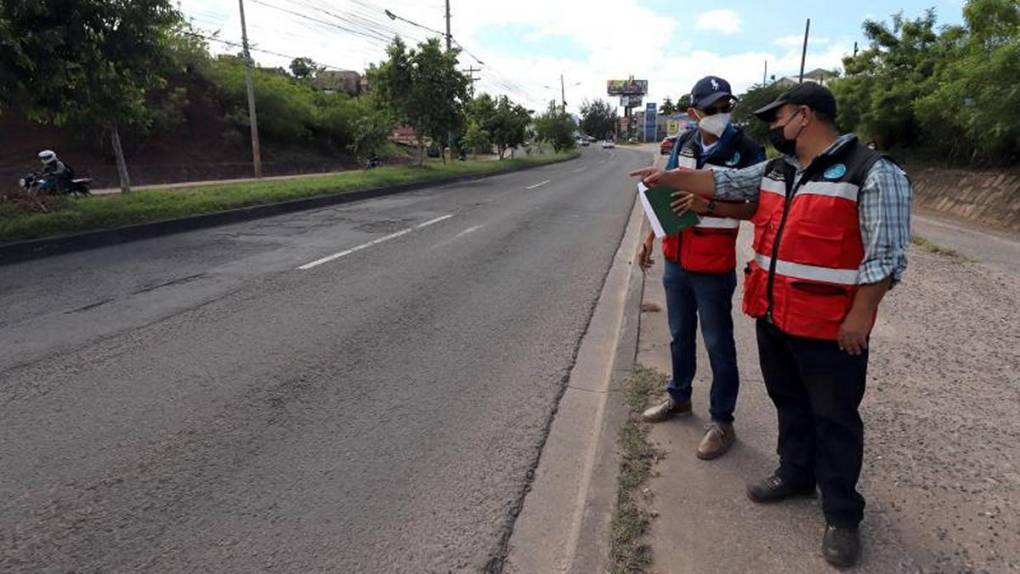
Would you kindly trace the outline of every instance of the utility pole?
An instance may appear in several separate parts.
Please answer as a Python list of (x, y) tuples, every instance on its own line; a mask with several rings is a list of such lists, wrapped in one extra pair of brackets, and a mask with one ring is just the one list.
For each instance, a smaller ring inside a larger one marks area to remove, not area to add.
[(563, 113), (566, 113), (565, 109), (566, 105), (565, 96), (565, 90), (564, 77), (561, 72), (561, 100), (563, 111)]
[(474, 76), (475, 72), (476, 73), (482, 72), (480, 68), (470, 67), (462, 71), (467, 74), (470, 82), (471, 95), (473, 98), (474, 92), (474, 84), (481, 79)]
[(807, 18), (803, 45), (802, 54), (802, 59), (801, 63), (800, 72), (799, 83), (803, 83), (806, 55), (806, 51), (808, 43), (809, 32), (810, 26), (810, 18)]
[(446, 11), (445, 15), (446, 23), (446, 45), (447, 51), (450, 51), (452, 43), (451, 26), (450, 0), (446, 0), (445, 5)]
[(767, 58), (764, 63), (764, 67), (763, 78), (762, 86), (763, 86), (767, 85), (768, 65)]
[[(446, 42), (446, 49), (448, 54), (452, 51), (451, 19), (450, 4), (450, 0), (445, 0), (445, 10), (446, 32), (445, 36)], [(448, 130), (446, 147), (449, 151), (451, 162), (453, 157), (452, 137), (453, 135), (452, 130)], [(445, 163), (446, 150), (444, 150), (443, 153)]]
[(859, 50), (857, 41), (854, 42), (854, 48), (853, 55), (855, 58), (858, 54), (858, 50)]
[(245, 77), (249, 110), (249, 114), (254, 172), (256, 178), (262, 178), (261, 157), (254, 89), (252, 68), (253, 62), (250, 55), (244, 8), (244, 0), (239, 0), (240, 16), (242, 31), (243, 54), (245, 59)]

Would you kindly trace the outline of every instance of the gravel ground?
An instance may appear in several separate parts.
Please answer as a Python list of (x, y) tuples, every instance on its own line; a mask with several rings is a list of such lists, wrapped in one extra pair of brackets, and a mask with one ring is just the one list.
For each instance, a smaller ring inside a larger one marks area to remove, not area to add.
[(1020, 329), (1020, 314), (1015, 306), (1020, 289), (1020, 274), (915, 248), (911, 252), (911, 268), (903, 284), (884, 303), (874, 335), (874, 346), (883, 351), (873, 354), (869, 389), (862, 408), (867, 434), (863, 488), (870, 494), (874, 510), (888, 514), (910, 548), (919, 550), (914, 557), (924, 572), (1020, 572), (1020, 408)]

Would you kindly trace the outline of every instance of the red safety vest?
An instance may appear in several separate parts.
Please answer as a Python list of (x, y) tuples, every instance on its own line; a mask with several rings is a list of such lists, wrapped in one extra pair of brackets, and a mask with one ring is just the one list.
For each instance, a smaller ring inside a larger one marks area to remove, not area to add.
[[(836, 340), (840, 326), (852, 306), (858, 285), (858, 270), (864, 256), (859, 220), (858, 193), (871, 167), (881, 156), (854, 141), (847, 144), (833, 155), (818, 157), (800, 182), (792, 181), (796, 169), (781, 158), (768, 163), (761, 184), (757, 210), (751, 221), (755, 226), (753, 246), (755, 255), (745, 271), (743, 309), (746, 314), (758, 318), (764, 317), (786, 334), (817, 339)], [(788, 179), (792, 189), (787, 191)]]
[[(662, 241), (663, 257), (679, 264), (686, 271), (700, 273), (724, 273), (732, 271), (736, 268), (736, 241), (739, 230), (739, 221), (735, 219), (703, 216), (698, 224), (681, 232), (681, 234), (664, 237)], [(681, 155), (678, 158), (678, 167), (682, 170), (697, 170), (697, 161), (692, 157)], [(717, 166), (706, 165), (709, 170)]]

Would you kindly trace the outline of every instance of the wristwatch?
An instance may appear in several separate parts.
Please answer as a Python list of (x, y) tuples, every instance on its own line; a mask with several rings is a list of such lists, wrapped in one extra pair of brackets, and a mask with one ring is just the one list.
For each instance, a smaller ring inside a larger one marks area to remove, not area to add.
[(711, 199), (708, 203), (706, 208), (706, 212), (710, 214), (713, 213), (717, 205), (715, 200)]

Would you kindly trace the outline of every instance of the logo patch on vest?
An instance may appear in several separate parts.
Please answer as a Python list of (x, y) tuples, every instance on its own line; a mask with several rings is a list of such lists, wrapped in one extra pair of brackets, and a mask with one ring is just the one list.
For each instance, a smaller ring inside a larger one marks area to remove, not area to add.
[(826, 179), (832, 180), (836, 180), (842, 178), (847, 172), (847, 166), (842, 163), (838, 163), (827, 168), (823, 174)]
[(740, 162), (741, 158), (739, 151), (735, 152), (731, 158), (725, 162), (726, 165), (731, 167), (736, 165)]

